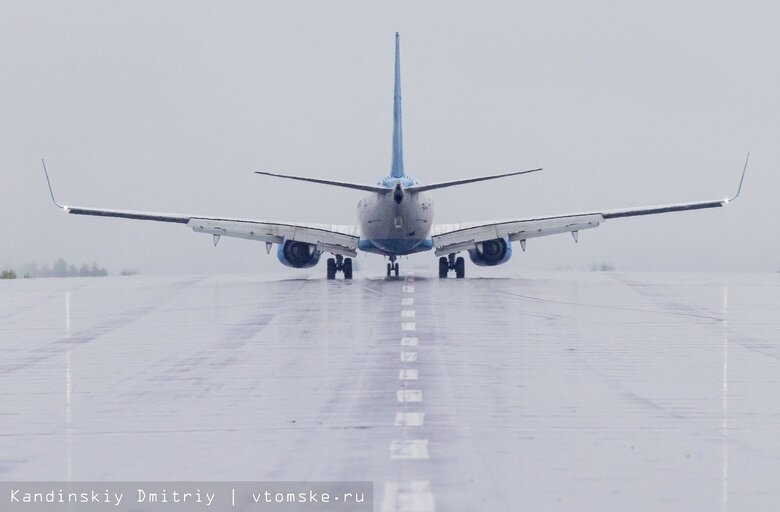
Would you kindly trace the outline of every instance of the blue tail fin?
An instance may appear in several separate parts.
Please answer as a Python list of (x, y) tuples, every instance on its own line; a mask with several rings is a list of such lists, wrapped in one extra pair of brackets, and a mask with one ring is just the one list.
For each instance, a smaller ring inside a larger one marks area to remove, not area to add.
[(391, 176), (399, 178), (404, 176), (403, 155), (402, 127), (401, 104), (400, 60), (399, 33), (396, 33), (395, 42), (395, 80), (394, 84), (393, 135), (392, 158)]

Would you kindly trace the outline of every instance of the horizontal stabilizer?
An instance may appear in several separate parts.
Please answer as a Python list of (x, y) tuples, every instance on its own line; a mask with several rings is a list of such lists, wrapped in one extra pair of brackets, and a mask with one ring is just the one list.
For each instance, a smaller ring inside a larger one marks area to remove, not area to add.
[(411, 193), (420, 192), (443, 188), (489, 180), (518, 175), (531, 173), (541, 171), (542, 167), (537, 169), (520, 171), (516, 171), (493, 175), (484, 176), (444, 182), (435, 183), (426, 185), (419, 185), (407, 187), (406, 191)]
[(369, 185), (347, 182), (337, 181), (283, 174), (260, 171), (255, 171), (256, 174), (295, 180), (340, 187), (371, 192), (387, 193), (392, 189), (390, 189), (373, 185)]

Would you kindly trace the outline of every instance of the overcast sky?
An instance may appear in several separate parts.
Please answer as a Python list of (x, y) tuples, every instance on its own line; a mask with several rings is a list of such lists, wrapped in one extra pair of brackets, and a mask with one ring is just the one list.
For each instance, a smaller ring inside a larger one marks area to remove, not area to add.
[[(776, 2), (472, 2), (261, 2), (125, 1), (48, 2), (0, 1), (0, 214), (4, 220), (0, 251), (0, 266), (52, 262), (59, 255), (74, 263), (95, 261), (115, 273), (126, 267), (149, 273), (279, 272), (280, 264), (260, 243), (226, 238), (214, 249), (210, 237), (176, 225), (64, 215), (50, 203), (39, 161), (45, 156), (58, 197), (64, 204), (305, 222), (354, 223), (359, 192), (252, 175), (260, 169), (371, 183), (389, 171), (392, 121), (393, 36), (401, 32), (406, 170), (424, 183), (541, 166), (545, 172), (435, 192), (436, 222), (503, 219), (726, 197), (735, 191), (746, 152), (753, 152), (741, 199), (728, 208), (610, 221), (581, 235), (577, 246), (567, 234), (532, 241), (507, 264), (512, 269), (588, 268), (592, 263), (609, 262), (620, 270), (780, 271), (780, 173), (780, 5)], [(363, 254), (364, 269), (382, 263), (382, 257)], [(412, 259), (435, 264), (432, 252)]]

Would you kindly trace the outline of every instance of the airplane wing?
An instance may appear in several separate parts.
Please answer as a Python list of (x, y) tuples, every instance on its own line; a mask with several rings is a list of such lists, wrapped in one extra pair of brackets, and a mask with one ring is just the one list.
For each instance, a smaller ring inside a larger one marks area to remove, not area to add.
[(183, 214), (161, 213), (79, 207), (61, 205), (55, 200), (44, 162), (44, 170), (52, 199), (55, 205), (69, 214), (119, 218), (185, 224), (196, 232), (213, 234), (215, 244), (221, 236), (233, 237), (278, 244), (287, 241), (297, 241), (315, 245), (319, 251), (352, 257), (356, 256), (359, 237), (358, 227), (354, 225), (333, 225), (284, 223)]
[(524, 250), (527, 239), (563, 233), (571, 232), (576, 242), (579, 230), (598, 227), (603, 221), (611, 219), (719, 207), (724, 206), (738, 197), (742, 186), (748, 161), (746, 160), (737, 192), (733, 197), (725, 199), (699, 202), (649, 206), (615, 210), (523, 219), (456, 224), (434, 225), (432, 229), (432, 239), (436, 256), (440, 256), (465, 250), (476, 249), (478, 243), (505, 237), (510, 241), (520, 241)]

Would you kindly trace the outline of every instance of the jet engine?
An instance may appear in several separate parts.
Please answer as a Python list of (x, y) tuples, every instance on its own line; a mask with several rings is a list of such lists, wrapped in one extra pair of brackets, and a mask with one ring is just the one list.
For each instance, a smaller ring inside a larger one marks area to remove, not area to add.
[(477, 248), (468, 250), (471, 261), (478, 266), (493, 266), (505, 263), (510, 259), (512, 253), (511, 246), (508, 238), (498, 238), (477, 243)]
[(294, 268), (309, 268), (315, 266), (318, 262), (322, 252), (317, 250), (316, 245), (307, 243), (287, 240), (283, 244), (279, 244), (277, 252), (277, 256), (280, 262), (286, 266)]

